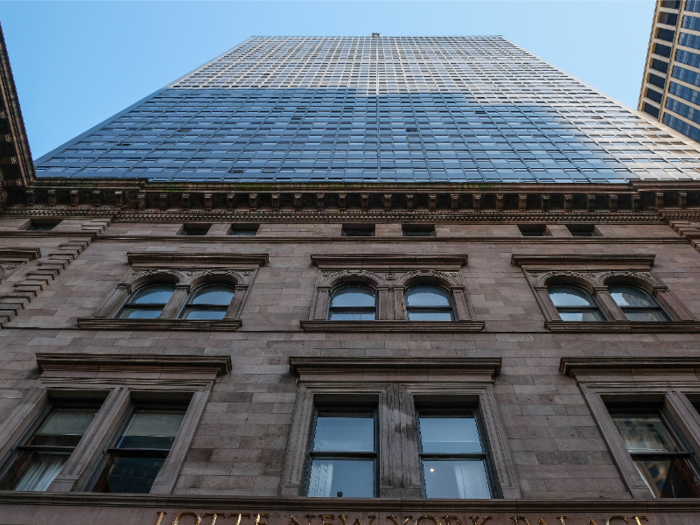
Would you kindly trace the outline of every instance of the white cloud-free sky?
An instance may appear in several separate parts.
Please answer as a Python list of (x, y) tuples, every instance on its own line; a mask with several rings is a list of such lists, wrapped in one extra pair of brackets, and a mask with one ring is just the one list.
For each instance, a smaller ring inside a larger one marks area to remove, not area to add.
[(396, 1), (357, 1), (151, 2), (0, 2), (0, 15), (34, 159), (39, 157), (253, 35), (298, 35), (369, 36), (373, 32), (396, 36), (501, 35), (626, 104), (636, 109), (654, 8), (654, 0), (629, 0), (579, 1), (568, 0)]

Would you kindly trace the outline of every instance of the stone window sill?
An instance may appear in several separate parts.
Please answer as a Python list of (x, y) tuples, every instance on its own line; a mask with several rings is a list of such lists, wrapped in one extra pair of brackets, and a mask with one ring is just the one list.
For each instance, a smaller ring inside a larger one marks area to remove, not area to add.
[(301, 321), (300, 326), (305, 331), (347, 332), (351, 331), (368, 332), (480, 332), (484, 327), (484, 322), (470, 321), (422, 321), (392, 320), (357, 321), (308, 320), (310, 321)]
[(162, 331), (234, 331), (240, 328), (242, 324), (241, 319), (201, 320), (175, 319), (112, 319), (90, 318), (82, 318), (77, 320), (79, 328), (84, 329), (107, 330), (137, 330)]
[(629, 332), (664, 333), (691, 333), (700, 332), (700, 322), (696, 321), (643, 322), (617, 321), (583, 322), (577, 322), (556, 320), (545, 322), (545, 328), (553, 332), (577, 332), (600, 333)]

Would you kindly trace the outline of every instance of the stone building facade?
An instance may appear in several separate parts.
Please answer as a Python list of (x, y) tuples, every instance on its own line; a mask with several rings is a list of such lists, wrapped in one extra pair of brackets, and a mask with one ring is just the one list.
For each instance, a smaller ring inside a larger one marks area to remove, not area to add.
[[(527, 177), (564, 176), (566, 166), (524, 167), (517, 181), (442, 181), (436, 166), (429, 181), (189, 180), (126, 177), (117, 169), (102, 178), (86, 175), (99, 161), (71, 161), (68, 154), (54, 153), (24, 180), (4, 174), (4, 205), (0, 221), (0, 458), (0, 522), (9, 524), (278, 525), (545, 525), (694, 524), (700, 521), (697, 453), (700, 449), (700, 359), (697, 352), (700, 329), (700, 185), (691, 165), (698, 160), (696, 145), (624, 108), (617, 121), (629, 120), (628, 143), (644, 142), (661, 168), (590, 165), (575, 172), (598, 181), (524, 181)], [(507, 176), (496, 161), (463, 173)], [(95, 139), (110, 123), (66, 146), (62, 152)], [(607, 148), (610, 157), (643, 159)], [(688, 165), (674, 172), (668, 155)], [(5, 75), (4, 92), (14, 92), (11, 76)], [(62, 160), (75, 165), (57, 176)], [(379, 43), (363, 41), (371, 55)], [(513, 143), (523, 132), (502, 135)], [(261, 50), (276, 44), (251, 42)]]

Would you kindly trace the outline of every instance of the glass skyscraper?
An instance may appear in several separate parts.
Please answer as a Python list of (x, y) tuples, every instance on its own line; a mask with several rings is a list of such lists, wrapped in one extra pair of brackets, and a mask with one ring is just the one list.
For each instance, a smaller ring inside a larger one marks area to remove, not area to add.
[(700, 0), (659, 0), (656, 7), (639, 103), (639, 109), (694, 140), (700, 141)]
[[(377, 34), (371, 37), (254, 37), (36, 161), (38, 178), (148, 179), (152, 182), (330, 182), (583, 183), (624, 183), (630, 181), (676, 181), (700, 178), (697, 148), (502, 37), (382, 37)], [(677, 99), (667, 97), (676, 112), (694, 97), (686, 82), (670, 83)], [(677, 65), (678, 75), (698, 75)], [(698, 3), (688, 1), (686, 11)]]

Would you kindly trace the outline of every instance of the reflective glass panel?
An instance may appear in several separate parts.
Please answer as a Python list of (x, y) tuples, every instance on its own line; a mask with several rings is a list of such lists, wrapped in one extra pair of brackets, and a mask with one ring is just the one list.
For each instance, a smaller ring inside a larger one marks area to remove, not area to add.
[(449, 294), (440, 288), (431, 286), (415, 286), (406, 291), (406, 300), (408, 306), (438, 306), (449, 307), (450, 305)]
[(631, 321), (648, 322), (662, 322), (668, 320), (666, 316), (658, 309), (653, 310), (629, 310), (624, 312), (626, 317)]
[(373, 290), (369, 287), (357, 286), (347, 286), (338, 290), (333, 294), (332, 303), (332, 307), (375, 307), (375, 298)]
[(156, 284), (147, 286), (137, 291), (129, 302), (132, 304), (166, 304), (174, 292), (174, 286), (170, 284)]
[(149, 493), (165, 461), (165, 457), (145, 456), (132, 457), (128, 456), (116, 456), (112, 455), (109, 460), (103, 475), (96, 490), (100, 492), (123, 493)]
[(95, 409), (79, 409), (53, 408), (29, 441), (26, 443), (29, 445), (46, 446), (76, 446), (84, 433), (93, 420), (96, 413)]
[(559, 312), (560, 318), (564, 321), (593, 322), (591, 321), (603, 321), (605, 320), (602, 315), (598, 310), (589, 310), (591, 311), (575, 312)]
[[(58, 475), (69, 457), (69, 453), (62, 454), (58, 453), (46, 453), (31, 451), (25, 451), (13, 465), (9, 474), (12, 477), (17, 480), (11, 490), (22, 491), (46, 491), (51, 483)], [(16, 479), (12, 474), (18, 475)]]
[(580, 289), (567, 286), (550, 286), (548, 292), (553, 303), (557, 307), (595, 306), (595, 304), (588, 293)]
[(138, 319), (153, 319), (158, 318), (162, 311), (162, 309), (136, 309), (127, 307), (122, 311), (121, 318)]
[(374, 496), (374, 460), (369, 460), (314, 459), (312, 463), (309, 484), (308, 497), (336, 497), (338, 492), (342, 492), (343, 497), (362, 497), (369, 498)]
[(188, 308), (185, 313), (184, 318), (188, 319), (199, 320), (217, 320), (225, 318), (226, 310), (199, 310), (192, 308)]
[(678, 458), (666, 460), (662, 459), (642, 460), (634, 461), (637, 468), (655, 497), (660, 498), (687, 498), (698, 497), (693, 489), (697, 484), (693, 473), (685, 460)]
[(135, 448), (170, 449), (184, 417), (184, 412), (138, 412), (133, 415), (127, 428), (117, 445), (117, 448)]
[(193, 297), (189, 302), (193, 304), (219, 305), (224, 306), (228, 306), (233, 298), (234, 294), (234, 288), (224, 285), (213, 285), (204, 287), (196, 291)]
[(408, 311), (407, 314), (408, 320), (415, 321), (452, 321), (454, 316), (449, 312), (416, 312)]
[(331, 311), (329, 316), (330, 320), (352, 321), (357, 320), (357, 321), (366, 320), (375, 320), (375, 315), (374, 311), (370, 312), (335, 312)]
[(419, 419), (422, 448), (423, 453), (481, 453), (482, 449), (474, 417), (421, 417)]
[(650, 295), (644, 291), (640, 289), (632, 287), (615, 285), (609, 287), (610, 294), (617, 305), (623, 307), (627, 306), (638, 307), (657, 307), (656, 303)]
[(485, 466), (483, 460), (423, 460), (426, 497), (431, 498), (468, 499), (487, 499), (491, 497), (487, 479)]
[(364, 452), (374, 451), (374, 417), (352, 417), (318, 416), (316, 424), (316, 429), (314, 437), (313, 451), (330, 451), (339, 452), (343, 451)]
[(676, 452), (680, 450), (670, 434), (664, 423), (658, 415), (637, 415), (629, 417), (619, 416), (613, 416), (613, 420), (617, 429), (620, 434), (627, 449), (631, 453), (666, 452)]

